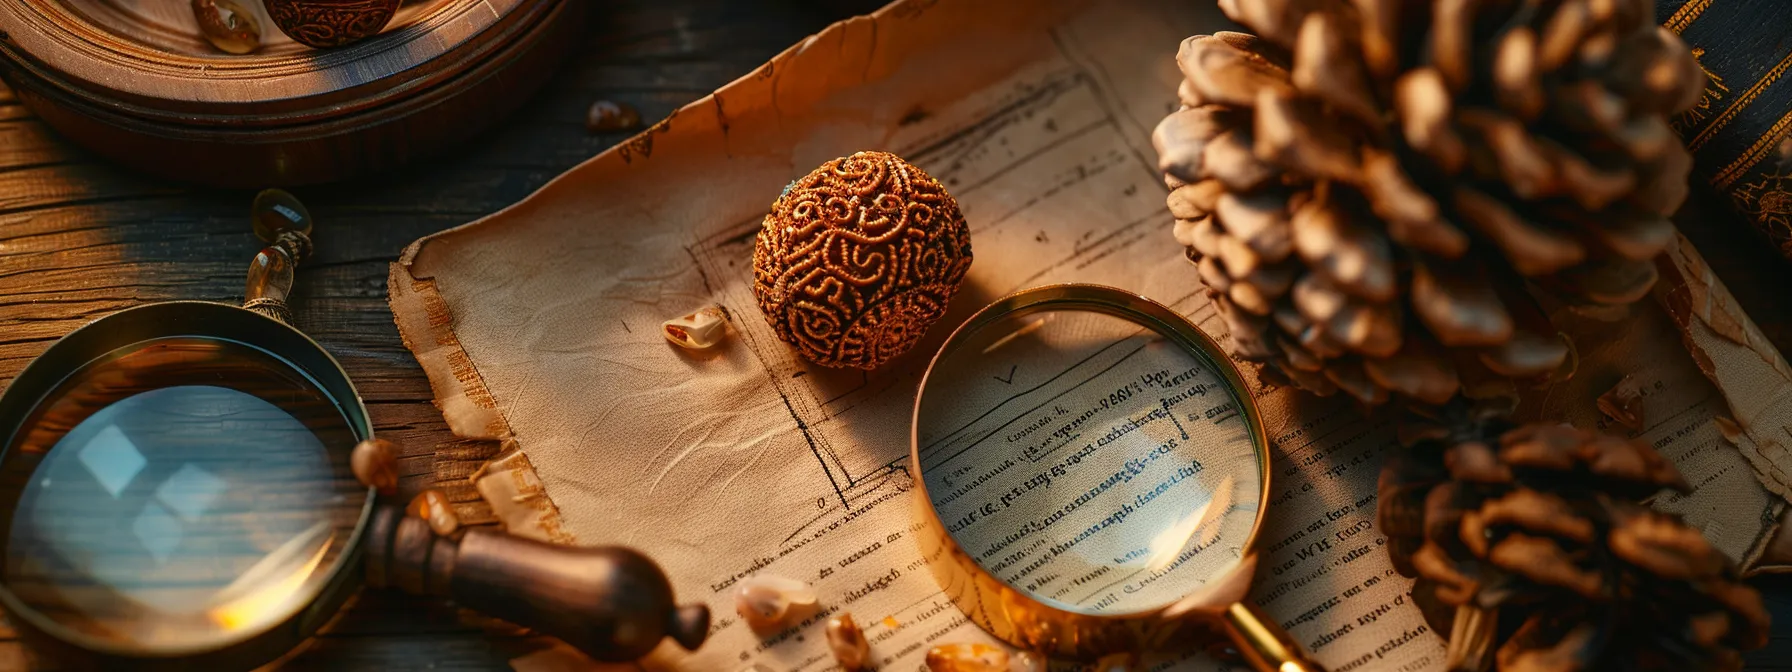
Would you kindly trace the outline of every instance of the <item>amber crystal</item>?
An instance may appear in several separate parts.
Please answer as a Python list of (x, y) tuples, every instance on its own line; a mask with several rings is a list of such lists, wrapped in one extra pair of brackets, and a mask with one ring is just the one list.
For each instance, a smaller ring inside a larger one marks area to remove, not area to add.
[(444, 493), (434, 488), (424, 491), (414, 498), (407, 509), (407, 515), (425, 520), (436, 534), (445, 536), (454, 533), (459, 527), (458, 515)]
[(247, 54), (256, 50), (261, 45), (261, 32), (259, 23), (253, 14), (233, 0), (191, 0), (190, 7), (205, 39), (220, 50), (232, 54)]
[(826, 638), (831, 651), (844, 672), (858, 672), (869, 669), (871, 665), (869, 643), (862, 630), (853, 619), (850, 613), (842, 613), (829, 618), (825, 631)]

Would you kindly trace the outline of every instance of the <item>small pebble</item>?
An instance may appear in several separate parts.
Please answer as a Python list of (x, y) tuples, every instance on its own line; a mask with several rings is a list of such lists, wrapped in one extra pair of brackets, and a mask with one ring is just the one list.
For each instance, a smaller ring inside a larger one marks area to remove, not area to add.
[(588, 131), (594, 133), (616, 132), (634, 130), (641, 127), (641, 116), (633, 107), (626, 104), (607, 100), (601, 100), (592, 104), (588, 111), (586, 122)]
[(351, 454), (351, 468), (358, 481), (366, 486), (374, 488), (382, 494), (391, 494), (396, 491), (399, 480), (397, 466), (398, 453), (394, 445), (382, 439), (369, 439), (356, 445)]
[(756, 631), (770, 630), (783, 626), (797, 614), (816, 604), (817, 596), (813, 589), (802, 581), (773, 575), (756, 575), (741, 581), (735, 590), (735, 604), (737, 613)]
[(260, 45), (260, 26), (253, 14), (233, 0), (191, 0), (190, 5), (203, 36), (215, 47), (227, 53), (240, 55), (255, 51)]
[(830, 648), (837, 662), (841, 665), (843, 672), (859, 672), (869, 669), (870, 656), (869, 643), (860, 627), (855, 623), (850, 614), (844, 612), (828, 620), (825, 633)]
[(1037, 651), (1022, 650), (1014, 653), (1010, 660), (1009, 672), (1046, 672), (1048, 666), (1047, 657)]
[(444, 493), (436, 489), (423, 490), (407, 507), (407, 515), (426, 520), (434, 532), (440, 536), (450, 535), (458, 529), (459, 525), (458, 517)]
[(925, 663), (929, 672), (1010, 672), (1010, 656), (1004, 649), (992, 645), (979, 643), (961, 643), (937, 646), (927, 652)]
[(707, 306), (688, 314), (662, 323), (663, 336), (669, 341), (684, 348), (695, 350), (708, 349), (720, 343), (727, 335), (727, 313), (718, 306)]
[(1627, 374), (1611, 389), (1596, 399), (1596, 407), (1605, 415), (1621, 425), (1633, 431), (1641, 431), (1645, 425), (1643, 391), (1633, 376)]

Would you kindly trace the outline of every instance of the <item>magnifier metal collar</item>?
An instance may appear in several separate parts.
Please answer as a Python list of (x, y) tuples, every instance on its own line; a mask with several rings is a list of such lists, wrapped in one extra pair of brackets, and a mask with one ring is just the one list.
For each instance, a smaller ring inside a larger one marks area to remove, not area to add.
[[(1242, 377), (1218, 344), (1170, 308), (1142, 296), (1111, 287), (1085, 284), (1059, 284), (1023, 290), (988, 305), (955, 329), (932, 360), (920, 384), (912, 417), (910, 468), (915, 496), (914, 506), (922, 527), (916, 538), (938, 582), (970, 620), (1009, 644), (1057, 657), (1086, 660), (1110, 653), (1188, 649), (1215, 641), (1217, 635), (1230, 636), (1244, 658), (1261, 669), (1291, 672), (1316, 669), (1287, 635), (1244, 600), (1257, 562), (1253, 547), (1265, 516), (1271, 485), (1269, 446), (1261, 415)], [(1192, 592), (1161, 606), (1127, 612), (1098, 613), (1069, 609), (1046, 603), (996, 577), (958, 543), (931, 499), (923, 472), (921, 427), (930, 381), (940, 375), (939, 365), (972, 335), (1000, 320), (1055, 310), (1087, 311), (1118, 317), (1149, 329), (1207, 363), (1232, 391), (1256, 452), (1259, 482), (1258, 507), (1238, 565)]]

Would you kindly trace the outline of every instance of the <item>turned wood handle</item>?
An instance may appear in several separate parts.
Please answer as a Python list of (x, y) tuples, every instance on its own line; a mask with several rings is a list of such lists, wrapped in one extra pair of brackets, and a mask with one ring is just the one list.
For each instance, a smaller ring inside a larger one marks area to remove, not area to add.
[(622, 547), (565, 547), (510, 535), (494, 528), (473, 527), (456, 536), (437, 536), (423, 519), (405, 516), (401, 508), (385, 501), (378, 506), (367, 536), (367, 571), (370, 585), (395, 587), (416, 594), (448, 597), (458, 604), (557, 637), (601, 661), (624, 661), (642, 658), (668, 636), (690, 651), (698, 647), (708, 635), (709, 612), (703, 604), (676, 606), (669, 580), (654, 562), (638, 552)]

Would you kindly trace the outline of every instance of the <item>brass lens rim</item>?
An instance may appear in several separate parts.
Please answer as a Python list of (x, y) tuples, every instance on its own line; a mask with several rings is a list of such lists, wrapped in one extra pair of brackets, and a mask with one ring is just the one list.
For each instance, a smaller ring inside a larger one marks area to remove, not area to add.
[[(974, 334), (998, 320), (1051, 310), (1077, 310), (1101, 313), (1134, 322), (1174, 342), (1218, 372), (1238, 402), (1256, 452), (1260, 479), (1259, 506), (1241, 555), (1249, 559), (1266, 514), (1271, 488), (1270, 451), (1261, 413), (1238, 368), (1214, 340), (1174, 310), (1152, 299), (1121, 289), (1096, 284), (1070, 283), (1023, 289), (987, 305), (957, 327), (932, 358), (917, 388), (910, 432), (910, 473), (916, 495), (915, 507), (922, 526), (917, 537), (929, 565), (942, 586), (971, 620), (1010, 644), (1072, 658), (1086, 658), (1164, 640), (1175, 632), (1182, 617), (1168, 615), (1180, 600), (1173, 599), (1145, 610), (1097, 614), (1059, 608), (1041, 601), (989, 573), (949, 534), (928, 493), (921, 465), (919, 431), (923, 403), (935, 368)], [(1021, 620), (1052, 624), (1050, 641), (1038, 641), (1037, 633), (1029, 633)], [(992, 613), (991, 600), (1006, 613)], [(991, 590), (1001, 593), (993, 598), (987, 594)]]
[[(358, 441), (372, 438), (373, 431), (365, 405), (340, 364), (320, 344), (292, 326), (233, 305), (201, 301), (167, 301), (131, 308), (102, 317), (65, 335), (36, 358), (0, 394), (0, 460), (12, 459), (12, 445), (26, 418), (66, 379), (93, 361), (119, 349), (156, 339), (182, 336), (229, 340), (267, 352), (306, 376), (338, 404)], [(0, 580), (0, 604), (31, 645), (47, 650), (58, 663), (80, 662), (77, 667), (102, 669), (156, 667), (188, 669), (249, 668), (274, 660), (299, 645), (335, 613), (360, 582), (358, 569), (363, 553), (362, 539), (372, 516), (376, 493), (369, 487), (353, 533), (330, 568), (318, 593), (288, 616), (261, 629), (241, 632), (237, 637), (219, 643), (171, 647), (134, 646), (99, 638), (68, 628), (31, 608)], [(10, 517), (18, 501), (0, 501), (0, 513)]]

